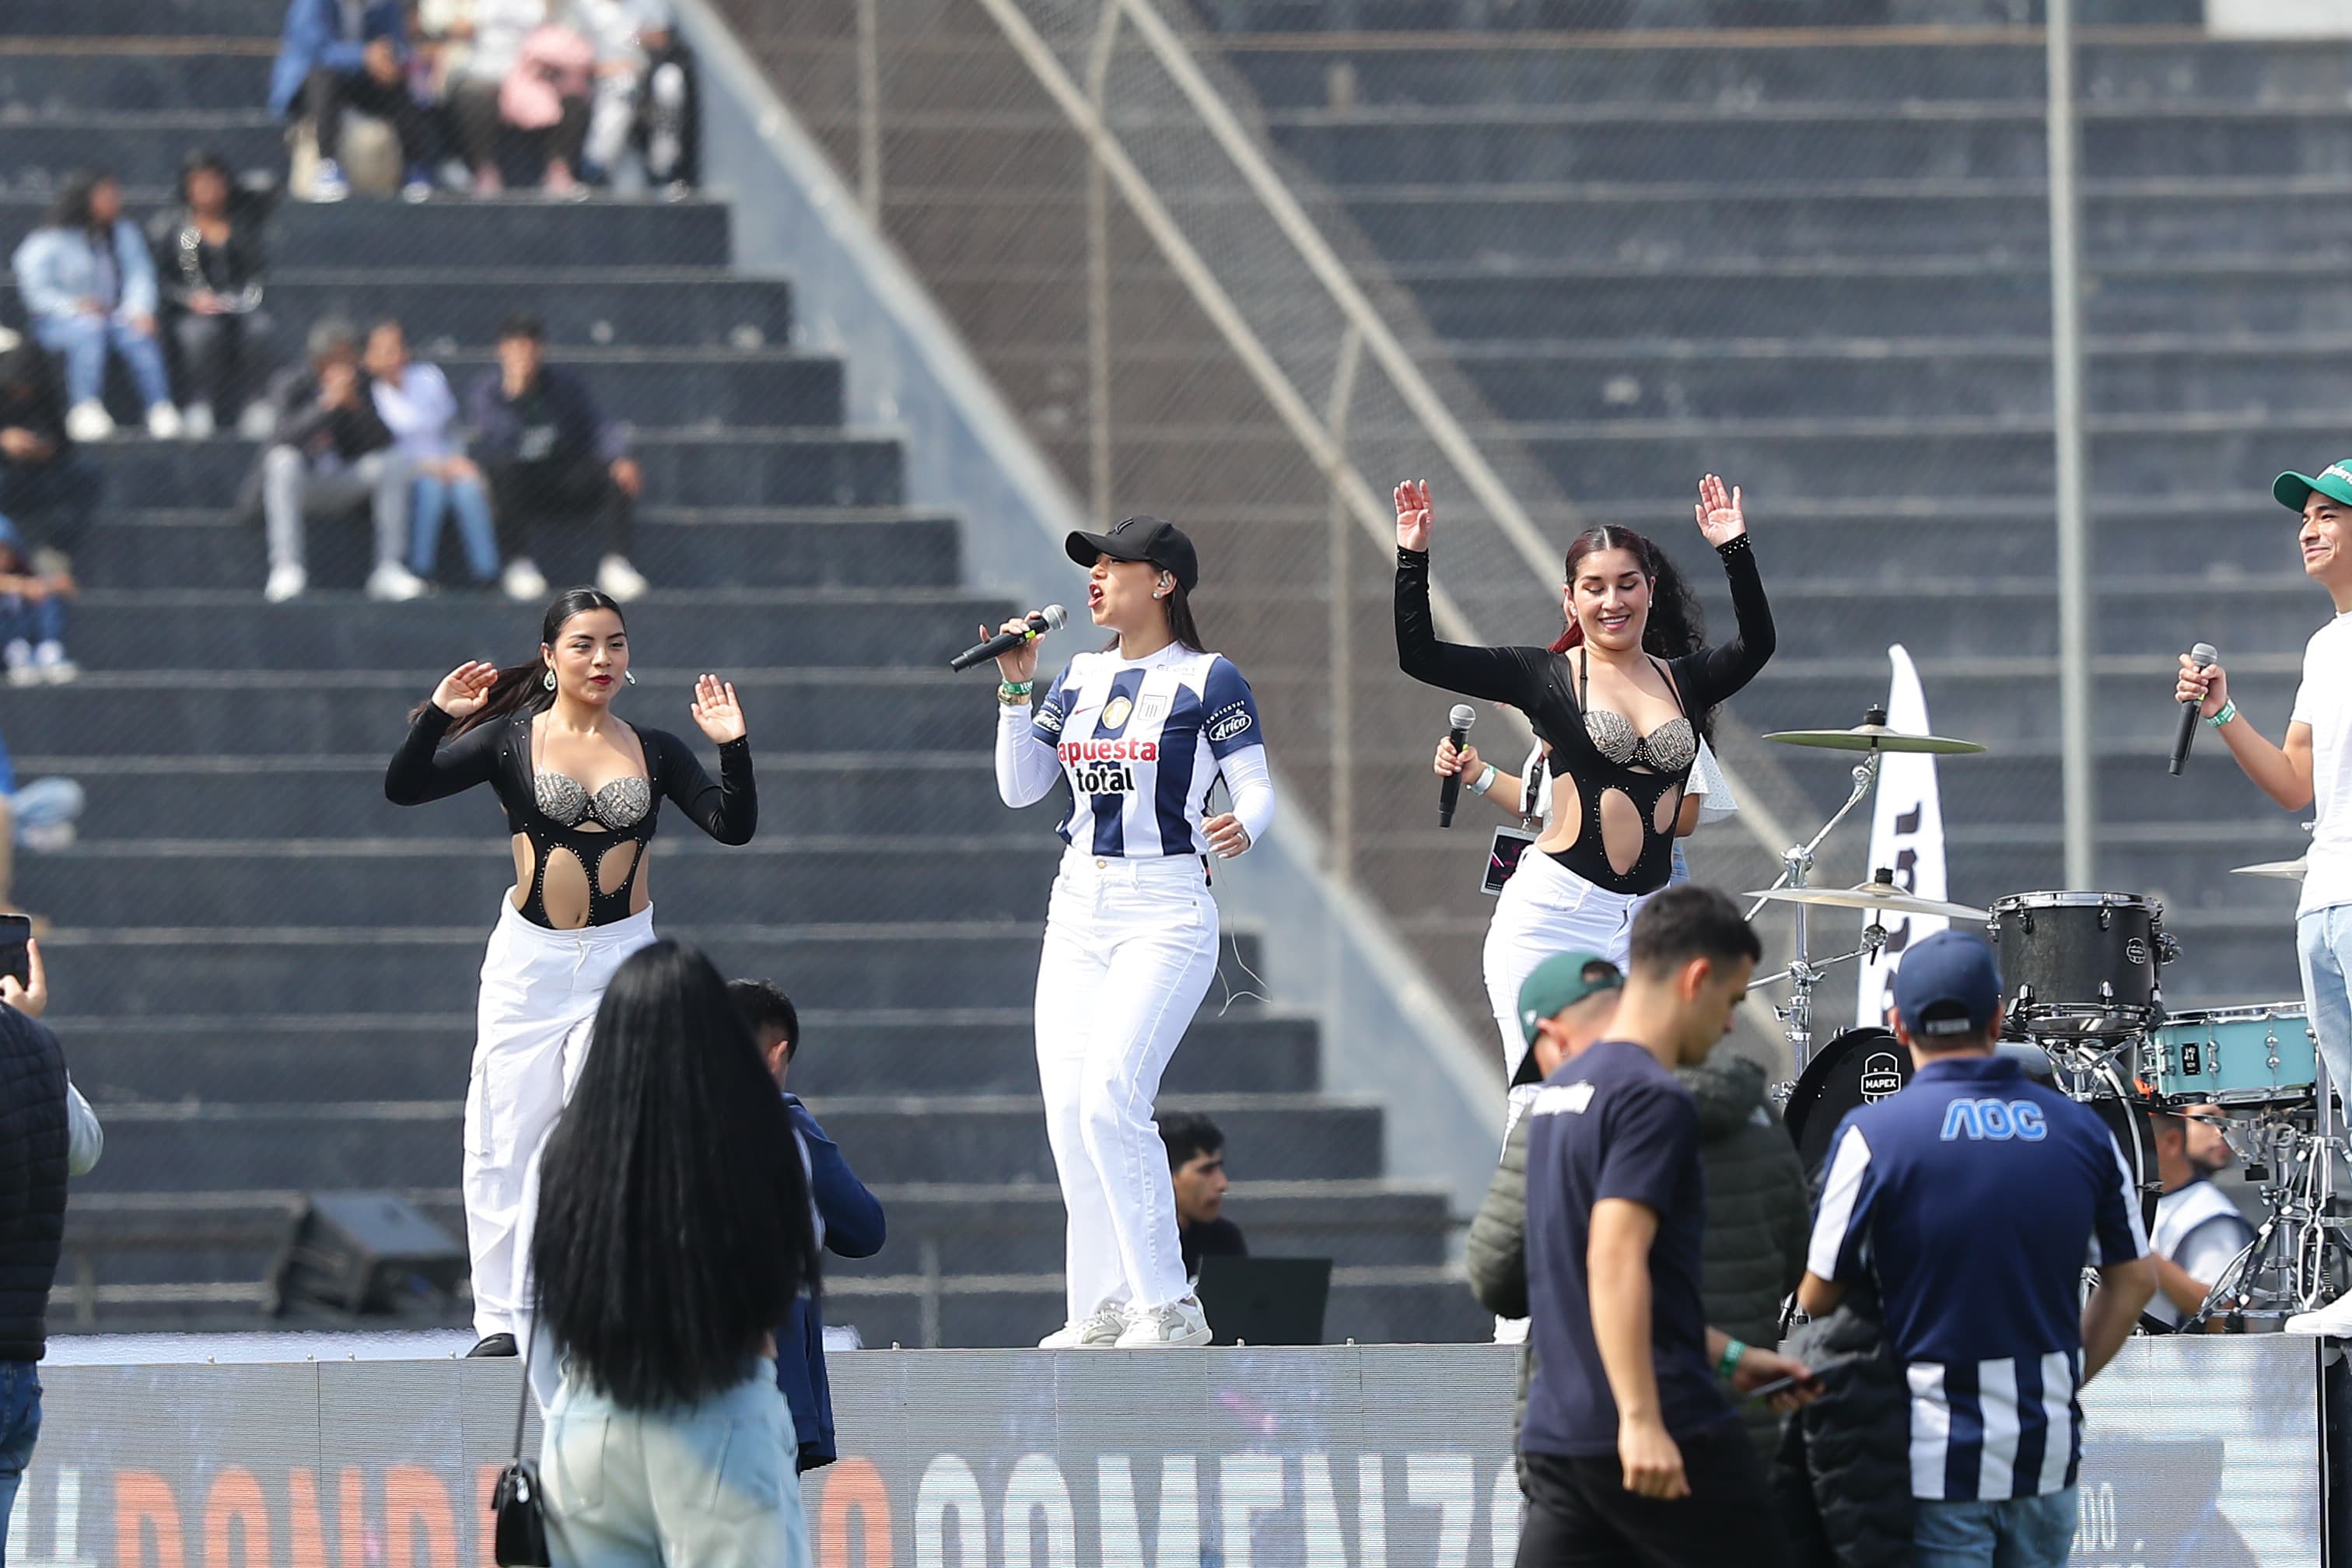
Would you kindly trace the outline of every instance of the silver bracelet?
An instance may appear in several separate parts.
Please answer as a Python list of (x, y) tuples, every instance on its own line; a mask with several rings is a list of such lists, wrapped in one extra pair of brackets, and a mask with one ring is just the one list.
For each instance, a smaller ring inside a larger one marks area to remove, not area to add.
[(1468, 786), (1472, 793), (1482, 796), (1487, 794), (1496, 780), (1498, 771), (1496, 765), (1488, 763), (1478, 779)]

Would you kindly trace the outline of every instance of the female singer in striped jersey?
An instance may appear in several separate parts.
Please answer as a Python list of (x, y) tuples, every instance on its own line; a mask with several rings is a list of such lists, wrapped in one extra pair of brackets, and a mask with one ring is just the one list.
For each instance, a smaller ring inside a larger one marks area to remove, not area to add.
[[(1207, 988), (1217, 961), (1219, 911), (1207, 889), (1206, 855), (1237, 856), (1265, 834), (1275, 803), (1253, 693), (1232, 662), (1202, 649), (1188, 602), (1199, 576), (1195, 550), (1182, 531), (1156, 517), (1131, 517), (1106, 533), (1072, 532), (1066, 546), (1073, 560), (1090, 568), (1087, 604), (1094, 623), (1118, 634), (1110, 647), (1075, 657), (1032, 711), (1034, 642), (1002, 657), (995, 763), (1001, 798), (1016, 808), (1037, 802), (1066, 775), (1075, 804), (1057, 831), (1067, 846), (1051, 896), (1035, 999), (1037, 1049), (1048, 1132), (1066, 1209), (1066, 1325), (1041, 1341), (1043, 1348), (1205, 1345), (1211, 1331), (1182, 1266), (1170, 1173), (1150, 1110), (1163, 1072)], [(1211, 788), (1223, 777), (1232, 809), (1203, 818)]]
[(1580, 949), (1625, 964), (1633, 914), (1643, 898), (1667, 885), (1684, 799), (1709, 710), (1739, 690), (1761, 669), (1775, 647), (1775, 630), (1749, 543), (1739, 492), (1710, 474), (1701, 481), (1696, 519), (1727, 575), (1738, 634), (1721, 647), (1698, 644), (1695, 601), (1660, 547), (1633, 531), (1606, 526), (1580, 534), (1566, 552), (1562, 604), (1569, 629), (1553, 647), (1471, 647), (1438, 641), (1429, 608), (1431, 502), (1426, 483), (1397, 487), (1396, 637), (1403, 673), (1437, 688), (1518, 708), (1549, 749), (1544, 759), (1551, 803), (1548, 826), (1502, 890), (1486, 949), (1487, 978), (1511, 1077), (1526, 1047), (1513, 1019), (1519, 981), (1548, 953)]

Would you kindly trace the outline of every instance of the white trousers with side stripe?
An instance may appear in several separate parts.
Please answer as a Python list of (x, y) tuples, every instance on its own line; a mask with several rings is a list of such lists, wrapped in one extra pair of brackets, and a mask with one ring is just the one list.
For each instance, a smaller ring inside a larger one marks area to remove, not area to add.
[(1065, 857), (1052, 892), (1035, 995), (1037, 1053), (1048, 1136), (1066, 1210), (1066, 1284), (1069, 1320), (1084, 1320), (1103, 1303), (1160, 1307), (1187, 1296), (1169, 1166), (1151, 1111), (1160, 1079), (1215, 971), (1220, 918), (1197, 857), (1097, 858), (1073, 847)]

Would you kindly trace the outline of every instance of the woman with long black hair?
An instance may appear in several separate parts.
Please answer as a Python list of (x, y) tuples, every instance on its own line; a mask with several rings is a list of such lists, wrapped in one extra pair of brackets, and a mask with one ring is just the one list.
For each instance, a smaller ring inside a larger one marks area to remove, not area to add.
[(1740, 492), (1711, 474), (1700, 482), (1697, 523), (1725, 564), (1738, 634), (1721, 647), (1700, 643), (1696, 599), (1662, 549), (1633, 530), (1605, 526), (1581, 533), (1566, 552), (1563, 610), (1570, 626), (1552, 647), (1469, 647), (1436, 639), (1429, 601), (1432, 509), (1427, 484), (1407, 481), (1396, 489), (1399, 556), (1395, 607), (1400, 665), (1407, 675), (1443, 689), (1519, 708), (1545, 743), (1549, 822), (1502, 891), (1486, 945), (1486, 978), (1505, 1045), (1507, 1079), (1527, 1048), (1515, 1016), (1518, 986), (1545, 955), (1578, 949), (1625, 964), (1634, 908), (1668, 881), (1687, 781), (1716, 706), (1743, 688), (1770, 658), (1776, 633), (1748, 539)]
[(593, 1019), (596, 1045), (547, 1148), (531, 1253), (542, 1347), (563, 1371), (545, 1419), (541, 1473), (551, 1562), (561, 1568), (805, 1568), (811, 1558), (797, 1477), (795, 1429), (776, 1381), (774, 1328), (819, 1274), (809, 1188), (787, 1110), (719, 973), (699, 952), (664, 941), (635, 952), (614, 973)]
[(465, 1113), (463, 1179), (479, 1355), (513, 1355), (523, 1320), (532, 1164), (559, 1111), (606, 983), (625, 958), (654, 941), (651, 898), (643, 868), (664, 795), (714, 840), (747, 844), (757, 825), (757, 801), (743, 716), (731, 684), (701, 675), (689, 710), (698, 728), (719, 748), (719, 779), (714, 784), (688, 744), (667, 731), (629, 725), (611, 711), (615, 695), (634, 679), (622, 608), (610, 595), (584, 586), (565, 592), (545, 612), (539, 659), (503, 669), (483, 661), (459, 665), (412, 714), (410, 731), (386, 771), (385, 795), (396, 805), (419, 805), (488, 784), (510, 828), (516, 885), (503, 900), (481, 969), (478, 1037)]

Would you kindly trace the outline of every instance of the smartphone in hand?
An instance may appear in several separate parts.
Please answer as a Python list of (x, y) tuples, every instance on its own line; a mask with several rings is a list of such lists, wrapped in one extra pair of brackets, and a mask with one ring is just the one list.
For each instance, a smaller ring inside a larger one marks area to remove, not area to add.
[(30, 984), (28, 943), (32, 935), (31, 917), (22, 914), (0, 914), (0, 974), (12, 975), (22, 984)]

